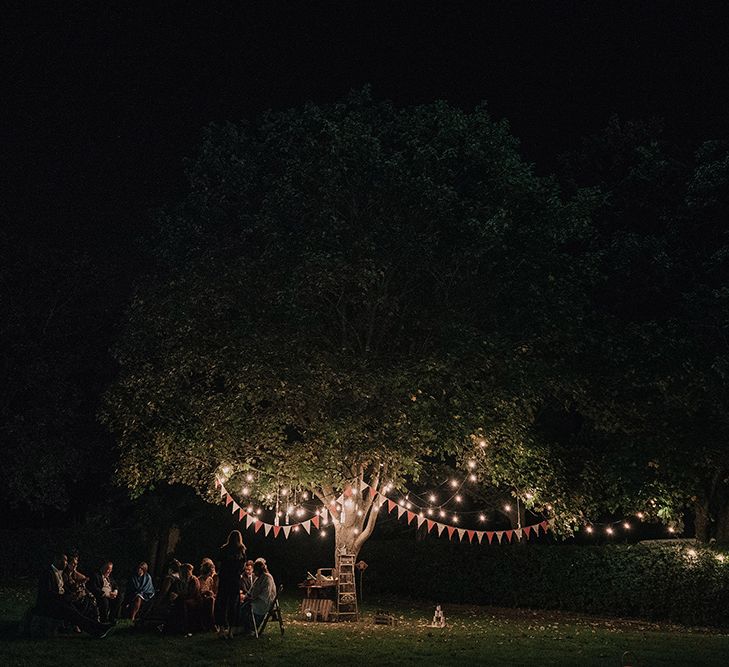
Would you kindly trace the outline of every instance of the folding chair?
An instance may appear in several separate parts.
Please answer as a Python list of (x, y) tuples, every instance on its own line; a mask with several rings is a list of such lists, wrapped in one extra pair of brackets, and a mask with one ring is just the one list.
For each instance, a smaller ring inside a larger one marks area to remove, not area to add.
[(279, 622), (281, 636), (283, 636), (284, 632), (283, 620), (279, 603), (279, 596), (283, 590), (283, 585), (280, 585), (274, 599), (269, 607), (268, 611), (259, 625), (256, 622), (255, 616), (251, 606), (251, 619), (256, 638), (259, 638), (264, 631), (269, 620), (271, 619)]

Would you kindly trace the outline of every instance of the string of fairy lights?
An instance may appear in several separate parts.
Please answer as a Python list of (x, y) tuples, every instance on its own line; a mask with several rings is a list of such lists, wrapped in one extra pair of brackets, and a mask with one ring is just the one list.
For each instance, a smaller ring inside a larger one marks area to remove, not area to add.
[[(510, 518), (515, 509), (517, 525), (521, 527), (520, 505), (532, 503), (534, 496), (530, 491), (523, 492), (523, 498), (514, 492), (515, 503), (507, 502), (498, 508), (468, 510), (458, 509), (468, 492), (468, 483), (479, 483), (478, 460), (473, 457), (466, 462), (467, 472), (461, 477), (446, 478), (432, 489), (419, 493), (408, 489), (396, 490), (392, 483), (385, 482), (377, 491), (377, 497), (373, 499), (372, 511), (379, 511), (389, 493), (395, 492), (401, 496), (396, 501), (399, 506), (419, 516), (449, 521), (456, 525), (460, 525), (462, 517), (475, 516), (479, 524), (485, 524), (494, 513), (504, 514)], [(343, 501), (341, 495), (327, 505), (318, 503), (314, 492), (292, 484), (286, 485), (276, 483), (276, 491), (264, 494), (258, 507), (252, 499), (252, 487), (259, 475), (275, 476), (268, 473), (258, 471), (245, 473), (240, 492), (245, 501), (239, 504), (247, 515), (260, 519), (265, 509), (274, 513), (273, 524), (289, 526), (297, 533), (301, 522), (313, 517), (320, 517), (323, 526), (328, 525), (330, 515), (333, 521), (345, 508), (345, 504), (355, 502), (350, 499)], [(585, 522), (581, 528), (588, 537), (602, 534), (608, 538), (616, 535), (619, 530), (630, 531), (634, 528), (635, 521), (645, 521), (646, 512), (638, 512), (630, 517), (604, 522)], [(220, 467), (219, 477), (223, 480), (228, 479), (232, 471), (231, 466), (226, 464)], [(542, 506), (541, 516), (554, 517), (552, 503), (547, 503)], [(355, 504), (357, 516), (363, 516), (365, 510)], [(676, 528), (669, 524), (666, 529), (669, 534), (676, 534)], [(530, 513), (540, 517), (539, 511), (529, 507)], [(480, 440), (478, 448), (485, 448), (485, 440)], [(352, 495), (356, 497), (357, 490), (352, 486)], [(322, 529), (321, 533), (324, 538), (327, 532)]]

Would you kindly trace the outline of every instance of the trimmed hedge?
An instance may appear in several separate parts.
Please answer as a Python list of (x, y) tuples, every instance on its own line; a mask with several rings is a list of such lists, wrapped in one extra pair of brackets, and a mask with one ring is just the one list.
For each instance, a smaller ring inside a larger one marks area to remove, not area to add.
[(511, 607), (527, 607), (656, 620), (666, 620), (689, 625), (729, 626), (729, 559), (709, 549), (684, 544), (617, 546), (510, 545), (492, 548), (430, 541), (418, 543), (393, 540), (367, 543), (360, 554), (371, 566), (365, 574), (365, 593), (389, 593), (429, 599), (435, 603), (448, 602)]

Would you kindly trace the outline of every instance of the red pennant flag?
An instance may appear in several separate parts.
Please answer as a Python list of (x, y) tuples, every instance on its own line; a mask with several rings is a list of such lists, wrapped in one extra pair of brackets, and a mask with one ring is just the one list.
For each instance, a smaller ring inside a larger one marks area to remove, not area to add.
[(246, 512), (241, 508), (239, 508), (239, 521), (243, 521), (244, 516), (246, 516)]
[(507, 541), (510, 543), (512, 540), (513, 535), (513, 531), (511, 530), (505, 531), (506, 533)]
[(451, 539), (455, 531), (455, 527), (451, 526), (447, 526), (448, 533), (449, 537), (449, 539)]
[(215, 480), (215, 488), (219, 488), (221, 484), (220, 480), (216, 477)]
[(389, 499), (388, 499), (387, 503), (388, 507), (388, 513), (391, 513), (396, 507), (397, 506), (396, 503)]
[(311, 521), (314, 526), (318, 529), (319, 527), (319, 517), (320, 516), (316, 515), (312, 517)]
[(229, 504), (233, 503), (233, 498), (228, 494), (226, 494), (226, 501), (225, 499), (226, 506), (231, 505)]
[(281, 527), (277, 525), (274, 525), (273, 530), (274, 534), (274, 538), (276, 538), (278, 535), (281, 529)]
[(492, 531), (486, 531), (486, 535), (488, 540), (488, 543), (491, 544), (494, 536), (494, 532)]
[(429, 519), (426, 520), (427, 526), (427, 532), (429, 533), (435, 525), (435, 522)]
[(374, 498), (377, 494), (377, 492), (374, 487), (367, 485), (369, 489), (369, 491), (371, 498)]
[(540, 524), (536, 524), (531, 527), (533, 530), (535, 535), (539, 535)]
[(549, 522), (545, 520), (538, 524), (541, 526), (543, 533), (547, 534), (546, 533), (547, 531), (549, 526)]
[(407, 511), (407, 524), (409, 525), (415, 517), (416, 516), (413, 512), (409, 511)]
[(531, 531), (531, 527), (528, 526), (523, 529), (525, 539), (528, 539)]
[(263, 524), (260, 520), (256, 520), (255, 524), (254, 525), (254, 532), (257, 533), (260, 529)]
[(466, 532), (468, 536), (469, 540), (469, 542), (472, 542), (475, 532), (474, 530), (467, 530)]

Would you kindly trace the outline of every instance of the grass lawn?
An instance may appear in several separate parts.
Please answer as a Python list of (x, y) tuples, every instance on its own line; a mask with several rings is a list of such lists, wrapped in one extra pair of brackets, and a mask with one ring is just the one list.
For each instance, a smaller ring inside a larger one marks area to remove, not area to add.
[[(729, 633), (619, 620), (601, 619), (552, 612), (446, 605), (447, 627), (439, 630), (426, 627), (432, 617), (434, 605), (393, 599), (364, 604), (362, 622), (337, 624), (309, 623), (297, 618), (298, 601), (294, 596), (282, 600), (286, 632), (281, 638), (277, 625), (271, 625), (261, 640), (238, 638), (231, 641), (218, 640), (214, 635), (172, 638), (137, 633), (124, 621), (104, 641), (78, 635), (42, 640), (17, 639), (18, 618), (31, 602), (30, 590), (0, 586), (0, 665), (105, 665), (236, 665), (247, 664), (318, 665), (458, 665), (620, 665), (623, 651), (631, 651), (640, 665), (729, 665)], [(376, 609), (385, 609), (399, 618), (396, 627), (374, 626), (371, 617)]]

